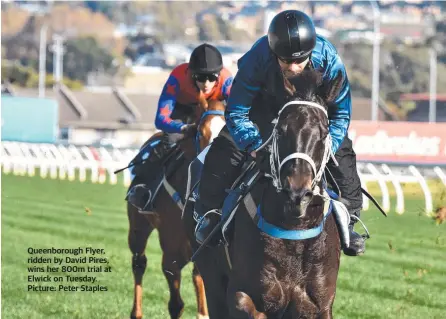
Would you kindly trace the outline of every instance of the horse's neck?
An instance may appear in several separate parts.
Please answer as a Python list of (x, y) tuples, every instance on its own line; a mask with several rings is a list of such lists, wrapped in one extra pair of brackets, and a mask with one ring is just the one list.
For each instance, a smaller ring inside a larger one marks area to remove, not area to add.
[(199, 124), (199, 122), (204, 113), (209, 110), (209, 106), (208, 103), (201, 103), (199, 102), (196, 107), (195, 112), (196, 120), (196, 124)]
[(200, 124), (201, 118), (203, 115), (207, 110), (208, 109), (201, 108), (200, 109), (196, 111), (195, 116), (195, 124), (198, 125)]

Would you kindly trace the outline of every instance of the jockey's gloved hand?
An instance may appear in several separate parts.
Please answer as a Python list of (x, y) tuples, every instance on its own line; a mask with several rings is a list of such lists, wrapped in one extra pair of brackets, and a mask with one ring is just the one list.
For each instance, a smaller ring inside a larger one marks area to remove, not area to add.
[(181, 127), (181, 131), (184, 136), (189, 136), (196, 135), (197, 131), (197, 125), (195, 124), (186, 124)]
[(255, 161), (256, 159), (256, 164), (260, 171), (265, 172), (269, 172), (270, 168), (270, 162), (269, 157), (270, 153), (266, 150), (262, 150), (264, 149), (257, 151), (256, 150), (256, 154)]

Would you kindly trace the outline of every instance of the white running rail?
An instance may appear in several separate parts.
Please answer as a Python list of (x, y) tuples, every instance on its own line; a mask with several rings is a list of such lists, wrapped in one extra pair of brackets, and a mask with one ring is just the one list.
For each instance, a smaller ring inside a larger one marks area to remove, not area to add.
[[(406, 209), (403, 189), (402, 184), (418, 184), (423, 192), (425, 203), (425, 213), (429, 214), (433, 212), (433, 202), (432, 193), (428, 185), (428, 180), (440, 180), (445, 187), (444, 191), (446, 194), (446, 188), (445, 167), (436, 166), (432, 167), (415, 167), (414, 165), (404, 166), (397, 166), (391, 167), (386, 164), (358, 163), (358, 172), (363, 185), (369, 182), (377, 182), (380, 188), (382, 195), (382, 207), (387, 213), (390, 209), (390, 194), (387, 183), (392, 183), (396, 196), (395, 212), (402, 215)], [(368, 200), (364, 195), (364, 209), (369, 208)]]
[[(82, 182), (86, 181), (88, 173), (92, 183), (105, 183), (116, 184), (118, 181), (118, 176), (113, 173), (117, 169), (127, 166), (131, 160), (137, 153), (139, 149), (126, 149), (122, 150), (70, 145), (38, 144), (1, 141), (1, 162), (3, 173), (7, 174), (35, 176), (35, 168), (39, 169), (41, 178), (47, 178), (48, 176), (53, 179), (67, 179), (71, 181), (78, 180)], [(126, 170), (121, 174), (124, 185), (128, 186), (130, 183), (130, 172)]]
[[(139, 149), (120, 149), (82, 146), (26, 143), (2, 141), (0, 159), (3, 174), (9, 174), (34, 176), (38, 168), (41, 178), (64, 179), (71, 181), (77, 180), (85, 183), (88, 175), (92, 183), (102, 183), (117, 184), (119, 180), (126, 186), (130, 185), (131, 175), (128, 169), (121, 172), (118, 176), (113, 173), (117, 169), (126, 167), (137, 153)], [(424, 195), (425, 201), (425, 212), (429, 215), (433, 210), (433, 202), (432, 195), (427, 182), (428, 179), (437, 179), (445, 186), (446, 193), (446, 168), (438, 166), (427, 168), (418, 168), (413, 165), (407, 166), (391, 166), (384, 164), (363, 163), (359, 161), (358, 170), (362, 187), (367, 190), (367, 183), (377, 182), (382, 193), (382, 207), (387, 212), (391, 210), (390, 195), (387, 183), (391, 183), (395, 189), (396, 199), (395, 212), (402, 215), (405, 210), (405, 202), (402, 184), (409, 183), (419, 184)], [(367, 197), (363, 196), (364, 200), (363, 209), (368, 210), (371, 206)]]

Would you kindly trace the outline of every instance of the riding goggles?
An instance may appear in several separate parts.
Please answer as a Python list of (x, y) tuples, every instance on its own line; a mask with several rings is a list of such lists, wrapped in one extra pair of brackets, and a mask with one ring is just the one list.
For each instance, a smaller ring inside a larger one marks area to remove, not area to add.
[(292, 64), (299, 64), (303, 62), (309, 58), (308, 55), (307, 56), (295, 58), (285, 58), (278, 56), (277, 57), (278, 59), (284, 63), (289, 65)]
[(206, 80), (209, 80), (209, 82), (213, 82), (217, 80), (219, 76), (218, 74), (194, 74), (193, 77), (194, 80), (205, 84)]

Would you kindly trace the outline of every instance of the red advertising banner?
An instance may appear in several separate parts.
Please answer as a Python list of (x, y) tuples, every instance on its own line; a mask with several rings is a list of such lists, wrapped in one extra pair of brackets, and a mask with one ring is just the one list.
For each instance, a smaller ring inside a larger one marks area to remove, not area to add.
[(349, 130), (349, 136), (352, 140), (354, 149), (357, 155), (357, 159), (361, 161), (374, 161), (421, 164), (441, 164), (446, 165), (446, 123), (395, 122), (384, 122), (352, 121)]

